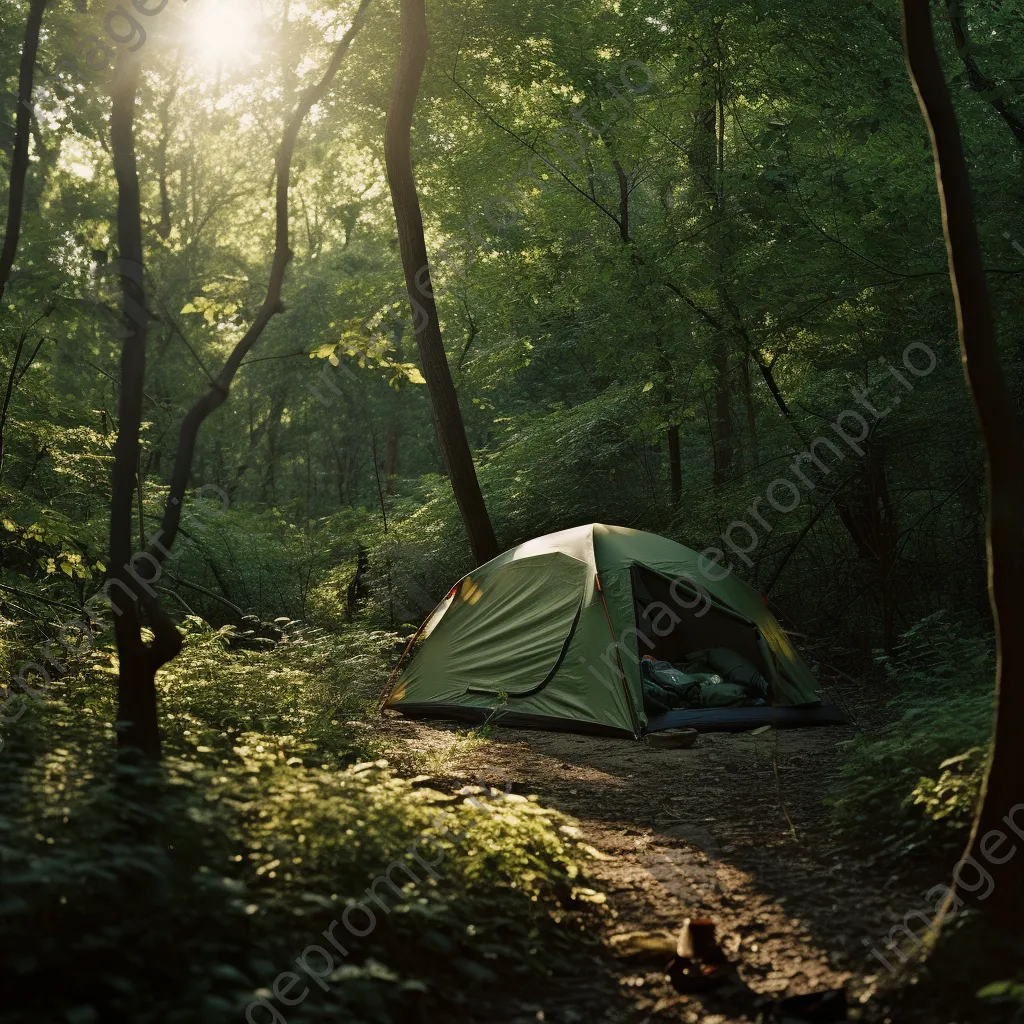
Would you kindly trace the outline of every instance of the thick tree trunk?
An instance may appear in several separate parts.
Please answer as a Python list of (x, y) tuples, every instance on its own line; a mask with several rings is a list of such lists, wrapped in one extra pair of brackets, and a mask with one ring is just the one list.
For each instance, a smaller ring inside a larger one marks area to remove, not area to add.
[(17, 251), (22, 221), (26, 178), (29, 162), (28, 152), (31, 129), (34, 70), (43, 15), (49, 0), (31, 0), (23, 43), (19, 74), (18, 104), (16, 109), (15, 138), (10, 167), (7, 222), (3, 245), (0, 251), (0, 297), (6, 289)]
[(431, 398), (441, 452), (476, 562), (483, 564), (500, 553), (481, 491), (442, 340), (432, 287), (421, 214), (411, 162), (411, 129), (413, 114), (427, 55), (427, 30), (424, 0), (402, 0), (402, 45), (386, 122), (385, 158), (407, 288), (410, 298), (422, 372)]
[[(907, 65), (931, 137), (965, 374), (982, 432), (987, 459), (988, 520), (987, 524), (988, 584), (996, 635), (996, 709), (992, 754), (967, 852), (992, 875), (995, 893), (983, 906), (992, 918), (1019, 933), (1024, 896), (1020, 858), (1005, 855), (1007, 843), (993, 844), (993, 832), (1008, 836), (1010, 845), (1018, 841), (1006, 819), (1016, 809), (1016, 828), (1024, 821), (1024, 748), (1019, 735), (1024, 712), (1024, 593), (1024, 448), (1016, 412), (1000, 365), (994, 321), (974, 218), (970, 183), (957, 121), (934, 44), (928, 0), (903, 0), (904, 36)], [(960, 885), (960, 896), (969, 903), (974, 895)]]

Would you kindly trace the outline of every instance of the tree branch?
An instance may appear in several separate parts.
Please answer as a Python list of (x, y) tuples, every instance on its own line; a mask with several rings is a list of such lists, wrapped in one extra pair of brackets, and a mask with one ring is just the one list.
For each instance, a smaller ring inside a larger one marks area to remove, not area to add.
[(621, 229), (621, 225), (618, 216), (606, 207), (592, 195), (580, 187), (555, 164), (537, 150), (533, 144), (502, 124), (490, 114), (484, 104), (450, 74), (446, 74), (456, 87), (468, 97), (483, 113), (486, 119), (501, 131), (509, 136), (542, 160), (544, 164), (565, 180), (573, 190), (586, 199), (612, 220)]
[(966, 21), (961, 3), (957, 0), (948, 0), (947, 5), (951, 27), (957, 51), (965, 68), (970, 86), (973, 91), (984, 96), (1007, 125), (1019, 144), (1024, 148), (1024, 122), (1014, 109), (1001, 98), (993, 95), (997, 89), (997, 83), (983, 72), (970, 52), (970, 43)]
[(286, 268), (293, 255), (289, 245), (289, 219), (288, 204), (291, 165), (299, 131), (311, 108), (325, 97), (355, 37), (364, 23), (366, 12), (372, 0), (361, 0), (353, 21), (337, 45), (327, 68), (319, 80), (303, 92), (285, 128), (276, 158), (276, 210), (275, 247), (265, 299), (254, 321), (231, 352), (211, 388), (194, 403), (182, 422), (167, 502), (156, 544), (150, 545), (149, 554), (162, 563), (178, 532), (182, 504), (188, 484), (199, 429), (206, 418), (226, 400), (234, 377), (243, 360), (257, 342), (271, 319), (283, 310), (281, 295)]

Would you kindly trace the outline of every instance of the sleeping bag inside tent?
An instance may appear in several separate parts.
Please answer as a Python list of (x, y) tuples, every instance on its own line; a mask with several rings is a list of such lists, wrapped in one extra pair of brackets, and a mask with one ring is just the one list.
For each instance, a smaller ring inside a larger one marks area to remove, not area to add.
[(706, 576), (695, 551), (660, 536), (621, 527), (592, 524), (534, 539), (506, 552), (461, 579), (421, 626), (391, 678), (384, 704), (409, 716), (497, 722), (503, 725), (640, 736), (647, 732), (687, 725), (702, 729), (747, 729), (763, 724), (828, 724), (845, 720), (834, 707), (822, 706), (814, 676), (756, 591), (738, 578), (714, 565)]

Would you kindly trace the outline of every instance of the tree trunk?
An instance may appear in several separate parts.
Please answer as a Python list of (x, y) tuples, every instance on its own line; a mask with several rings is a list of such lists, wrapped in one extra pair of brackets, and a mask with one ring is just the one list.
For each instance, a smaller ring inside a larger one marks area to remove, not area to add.
[(114, 602), (114, 628), (119, 661), (118, 694), (119, 747), (140, 749), (145, 756), (156, 760), (161, 753), (157, 718), (154, 663), (141, 635), (140, 600), (144, 583), (139, 583), (132, 569), (134, 494), (139, 461), (148, 318), (144, 291), (141, 207), (134, 137), (134, 115), (140, 68), (136, 58), (121, 55), (112, 91), (111, 136), (114, 168), (118, 189), (117, 232), (124, 318), (117, 437), (114, 448), (110, 528), (111, 579), (118, 585)]
[(28, 151), (33, 113), (32, 100), (34, 71), (43, 14), (49, 0), (31, 0), (23, 43), (19, 74), (19, 87), (15, 126), (15, 139), (10, 168), (7, 225), (0, 257), (0, 297), (5, 292), (16, 255), (20, 234), (23, 211), (26, 178), (29, 162)]
[(677, 414), (677, 403), (674, 399), (674, 367), (664, 345), (658, 344), (659, 360), (664, 377), (662, 389), (662, 397), (667, 423), (667, 440), (670, 486), (670, 501), (672, 509), (679, 506), (682, 495), (682, 480), (679, 424), (675, 418)]
[[(994, 321), (974, 218), (970, 182), (957, 121), (934, 44), (928, 0), (903, 0), (904, 40), (907, 65), (931, 137), (964, 370), (982, 432), (986, 454), (988, 506), (987, 537), (989, 593), (996, 635), (996, 707), (992, 755), (983, 786), (980, 804), (965, 856), (971, 856), (990, 873), (995, 887), (992, 901), (980, 904), (993, 919), (1018, 933), (1024, 901), (1020, 860), (1005, 856), (1004, 849), (994, 861), (986, 853), (986, 840), (996, 831), (1013, 838), (1005, 818), (1024, 804), (1024, 747), (1018, 736), (1024, 716), (1024, 592), (1024, 447), (1013, 401), (1006, 384), (999, 359)], [(962, 898), (969, 903), (973, 895), (960, 886)], [(1019, 809), (1016, 815), (1018, 829), (1024, 814)]]
[(871, 441), (866, 451), (866, 458), (855, 467), (847, 485), (836, 494), (836, 508), (862, 559), (871, 562), (876, 579), (882, 624), (883, 651), (891, 654), (895, 638), (895, 590), (893, 577), (898, 557), (898, 534), (889, 494), (884, 450)]
[(171, 202), (167, 179), (167, 154), (170, 138), (170, 109), (177, 94), (178, 84), (176, 80), (170, 86), (159, 107), (160, 135), (155, 156), (155, 162), (158, 180), (159, 196), (159, 218), (155, 225), (157, 232), (162, 239), (167, 240), (170, 236), (172, 227), (171, 214)]
[(630, 206), (629, 202), (630, 192), (629, 179), (617, 158), (612, 160), (617, 177), (619, 192), (619, 216), (618, 221), (621, 241), (627, 244), (631, 243), (630, 228)]
[[(396, 491), (398, 482), (401, 438), (403, 433), (402, 426), (402, 411), (405, 396), (400, 389), (389, 389), (387, 408), (387, 427), (384, 464), (384, 493), (391, 497)], [(400, 363), (407, 361), (402, 342), (402, 328), (397, 326), (393, 346), (395, 362)]]
[(421, 214), (411, 162), (411, 129), (413, 114), (427, 55), (427, 30), (424, 0), (402, 0), (401, 27), (402, 45), (386, 122), (385, 156), (388, 179), (395, 212), (400, 249), (413, 316), (422, 372), (431, 398), (441, 452), (476, 562), (487, 562), (500, 552), (481, 492), (442, 339), (432, 287)]
[(756, 408), (753, 398), (749, 367), (751, 357), (749, 353), (744, 356), (741, 366), (742, 374), (743, 395), (746, 414), (747, 428), (751, 451), (752, 462), (754, 467), (759, 466), (760, 462), (759, 443), (757, 427)]
[(715, 373), (715, 390), (714, 403), (715, 417), (714, 440), (716, 452), (714, 485), (719, 486), (726, 481), (735, 456), (731, 409), (730, 374), (728, 363), (729, 354), (726, 334), (719, 334), (713, 341), (712, 363)]
[[(273, 460), (274, 439), (287, 405), (288, 393), (282, 390), (281, 394), (271, 397), (269, 412), (259, 424), (250, 426), (247, 449), (241, 460), (234, 469), (230, 482), (226, 488), (229, 495), (233, 496), (240, 486), (244, 477), (253, 461), (257, 458), (259, 446), (265, 434), (268, 436), (268, 462)], [(264, 495), (260, 500), (266, 500)]]
[[(161, 607), (153, 587), (177, 535), (184, 496), (191, 473), (198, 430), (207, 416), (225, 401), (238, 368), (269, 322), (282, 309), (281, 290), (290, 257), (288, 200), (291, 164), (299, 131), (309, 110), (323, 99), (365, 17), (370, 0), (362, 0), (352, 23), (336, 46), (324, 75), (303, 93), (285, 127), (276, 160), (275, 247), (265, 300), (253, 323), (232, 350), (209, 392), (194, 403), (182, 423), (169, 492), (160, 527), (144, 553), (133, 554), (133, 501), (139, 457), (148, 319), (144, 288), (141, 206), (134, 135), (134, 115), (140, 72), (137, 58), (121, 53), (111, 93), (111, 146), (118, 190), (117, 231), (124, 316), (117, 440), (114, 447), (110, 533), (111, 585), (108, 590), (115, 608), (114, 629), (119, 658), (118, 719), (125, 724), (118, 736), (119, 746), (139, 749), (147, 758), (159, 758), (160, 747), (155, 684), (157, 670), (178, 655), (183, 641), (173, 621)], [(149, 646), (142, 641), (142, 610), (155, 637)], [(148, 566), (141, 576), (135, 563)]]
[(395, 493), (397, 484), (399, 461), (399, 446), (400, 434), (397, 414), (393, 413), (392, 417), (389, 421), (387, 430), (384, 469), (384, 492), (389, 496)]
[[(689, 149), (689, 161), (694, 177), (694, 201), (703, 220), (709, 223), (721, 218), (723, 201), (720, 186), (720, 138), (718, 96), (721, 89), (716, 77), (714, 88), (709, 82), (710, 70), (704, 65), (698, 89), (698, 108), (695, 115), (694, 131)], [(735, 442), (731, 408), (731, 382), (729, 364), (731, 331), (716, 317), (711, 317), (717, 326), (710, 340), (710, 360), (714, 373), (714, 420), (709, 419), (714, 447), (714, 486), (720, 486), (728, 477), (735, 457)], [(723, 281), (726, 247), (724, 235), (720, 231), (707, 251), (707, 258), (714, 268), (715, 285), (720, 307), (727, 308), (727, 296)]]
[(679, 428), (678, 424), (670, 424), (667, 433), (670, 480), (670, 498), (673, 509), (678, 507), (681, 501), (682, 493), (682, 481)]
[(4, 443), (7, 419), (24, 345), (28, 333), (26, 329), (20, 334), (12, 361), (5, 389), (3, 400), (0, 406), (0, 479), (2, 479), (5, 449)]

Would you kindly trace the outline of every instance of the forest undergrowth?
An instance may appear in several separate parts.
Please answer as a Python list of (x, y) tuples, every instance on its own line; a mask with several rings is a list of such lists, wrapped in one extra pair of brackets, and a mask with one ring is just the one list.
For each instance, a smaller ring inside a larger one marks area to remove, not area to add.
[[(425, 787), (425, 776), (401, 776), (391, 769), (366, 721), (395, 638), (391, 632), (354, 627), (337, 636), (295, 624), (277, 641), (240, 649), (236, 631), (188, 619), (185, 651), (160, 678), (166, 754), (159, 768), (117, 759), (112, 740), (114, 657), (103, 647), (76, 657), (43, 702), (6, 727), (0, 821), (0, 945), (11, 951), (0, 967), (4, 991), (19, 991), (18, 1009), (5, 1008), (5, 1021), (125, 1022), (255, 1020), (337, 1020), (484, 1019), (509, 990), (571, 970), (582, 949), (580, 923), (595, 908), (581, 870), (589, 855), (566, 818), (531, 801), (478, 786), (459, 796)], [(350, 912), (354, 935), (339, 924), (331, 933), (348, 951), (344, 956), (322, 934), (359, 901), (371, 912)], [(396, 862), (387, 882), (373, 888), (388, 910), (367, 896), (367, 888)]]

